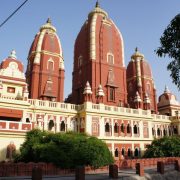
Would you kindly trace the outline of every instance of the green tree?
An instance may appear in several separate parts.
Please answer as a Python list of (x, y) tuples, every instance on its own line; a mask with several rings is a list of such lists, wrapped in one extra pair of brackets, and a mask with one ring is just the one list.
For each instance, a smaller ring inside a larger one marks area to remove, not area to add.
[(36, 162), (37, 158), (38, 160), (38, 156), (39, 155), (35, 154), (35, 150), (39, 144), (43, 141), (43, 138), (46, 134), (46, 132), (41, 132), (41, 131), (37, 129), (34, 129), (32, 130), (28, 132), (27, 132), (26, 136), (25, 141), (21, 147), (20, 146), (20, 150), (21, 154), (20, 155), (16, 154), (15, 156), (15, 160), (18, 161), (28, 162), (32, 161)]
[(161, 46), (156, 50), (156, 54), (161, 57), (164, 56), (168, 55), (168, 57), (172, 58), (172, 61), (168, 64), (167, 69), (171, 71), (170, 75), (174, 83), (177, 85), (178, 89), (180, 89), (180, 14), (179, 14), (175, 16), (165, 30), (163, 34), (160, 39), (160, 42)]
[(180, 137), (178, 136), (169, 136), (171, 137), (166, 136), (160, 139), (156, 139), (152, 141), (151, 145), (148, 145), (144, 155), (145, 158), (160, 157), (174, 157), (172, 156), (180, 157)]
[(85, 135), (87, 134), (69, 132), (67, 133), (55, 133), (57, 134), (46, 132), (42, 132), (36, 129), (29, 132), (27, 134), (25, 142), (22, 145), (20, 149), (20, 155), (16, 157), (16, 161), (31, 162), (29, 161), (40, 162), (51, 162), (60, 167), (65, 168), (74, 168), (80, 165), (90, 166), (96, 168), (110, 164), (114, 162), (112, 155), (109, 150), (107, 146), (103, 141), (93, 137)]

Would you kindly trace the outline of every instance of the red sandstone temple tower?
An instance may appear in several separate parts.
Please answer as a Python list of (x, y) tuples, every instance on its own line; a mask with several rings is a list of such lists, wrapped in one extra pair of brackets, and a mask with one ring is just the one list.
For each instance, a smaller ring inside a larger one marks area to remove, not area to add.
[(92, 103), (103, 103), (109, 105), (119, 105), (123, 106), (127, 103), (126, 82), (126, 70), (124, 62), (124, 48), (122, 36), (119, 30), (114, 23), (108, 16), (107, 12), (100, 8), (97, 1), (95, 8), (89, 14), (87, 20), (82, 27), (77, 37), (74, 48), (74, 64), (73, 73), (72, 92), (71, 96), (69, 100), (73, 103), (80, 104), (84, 102), (84, 96), (83, 92), (87, 82), (88, 82), (92, 90)]
[(29, 51), (27, 71), (26, 72), (27, 82), (29, 85), (30, 98), (34, 99), (38, 99), (54, 101), (62, 102), (64, 99), (64, 62), (62, 52), (61, 44), (58, 35), (56, 34), (56, 30), (54, 26), (52, 26), (50, 19), (48, 19), (46, 24), (44, 25), (40, 28), (40, 32), (37, 33)]
[(157, 112), (156, 93), (156, 91), (152, 74), (150, 65), (147, 62), (144, 58), (144, 55), (139, 52), (137, 48), (136, 47), (135, 53), (131, 56), (131, 60), (128, 65), (127, 70), (127, 84), (128, 98), (128, 102), (130, 106), (130, 107), (135, 108), (149, 109), (153, 112)]

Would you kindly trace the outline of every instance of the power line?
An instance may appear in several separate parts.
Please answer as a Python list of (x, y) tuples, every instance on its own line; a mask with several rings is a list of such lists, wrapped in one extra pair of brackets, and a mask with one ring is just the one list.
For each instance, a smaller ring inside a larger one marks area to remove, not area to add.
[(25, 0), (14, 12), (10, 15), (0, 24), (0, 28), (13, 16), (16, 12), (20, 10), (20, 8), (29, 0)]

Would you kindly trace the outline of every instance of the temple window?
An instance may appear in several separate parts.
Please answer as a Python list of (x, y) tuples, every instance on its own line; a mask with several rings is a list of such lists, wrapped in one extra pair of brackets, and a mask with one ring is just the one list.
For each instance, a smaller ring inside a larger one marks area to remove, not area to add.
[(157, 135), (160, 136), (161, 134), (161, 132), (159, 128), (157, 130)]
[(137, 125), (134, 125), (134, 134), (138, 134), (138, 130)]
[(52, 120), (50, 120), (48, 124), (48, 130), (51, 131), (53, 129), (54, 125), (54, 121)]
[(139, 155), (139, 151), (138, 148), (135, 148), (134, 155), (136, 157), (140, 156)]
[(7, 92), (10, 93), (15, 93), (15, 88), (13, 87), (7, 87)]
[(127, 126), (127, 133), (131, 133), (131, 128), (129, 124)]
[(28, 118), (26, 118), (26, 123), (30, 123), (30, 119)]
[(127, 152), (128, 157), (131, 157), (131, 150), (132, 149), (128, 148), (128, 154)]
[(121, 124), (121, 132), (124, 133), (124, 126), (125, 125)]
[(119, 124), (115, 123), (114, 128), (114, 133), (118, 133), (118, 125)]
[(114, 57), (112, 53), (107, 53), (107, 62), (111, 65), (115, 64), (114, 63)]
[(78, 59), (78, 67), (81, 67), (83, 63), (83, 57), (80, 55)]
[(147, 82), (146, 87), (146, 91), (149, 93), (151, 90), (151, 86), (149, 82)]
[(65, 131), (65, 125), (64, 121), (62, 121), (60, 127), (60, 131)]
[(48, 61), (48, 65), (47, 68), (49, 71), (53, 71), (54, 69), (54, 62), (51, 57)]
[(98, 131), (98, 127), (97, 123), (92, 123), (92, 128), (94, 133), (97, 133)]
[(121, 153), (124, 157), (125, 153), (125, 151), (123, 147)]
[(110, 101), (114, 101), (115, 99), (115, 88), (111, 87), (110, 86), (109, 93)]
[(116, 147), (115, 152), (115, 157), (118, 157), (119, 155), (118, 149)]
[(105, 132), (110, 132), (110, 127), (109, 123), (106, 123), (105, 126)]

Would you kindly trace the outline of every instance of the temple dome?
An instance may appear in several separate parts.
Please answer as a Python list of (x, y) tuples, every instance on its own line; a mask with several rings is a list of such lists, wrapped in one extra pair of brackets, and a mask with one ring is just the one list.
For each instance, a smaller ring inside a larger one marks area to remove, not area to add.
[[(83, 25), (76, 39), (75, 44), (74, 52), (75, 58), (75, 62), (81, 55), (85, 60), (89, 59), (99, 61), (100, 53), (102, 58), (102, 59), (106, 60), (107, 58), (107, 54), (108, 52), (113, 55), (114, 58), (117, 62), (119, 66), (124, 67), (125, 67), (124, 58), (124, 44), (121, 32), (119, 30), (113, 21), (109, 18), (107, 13), (96, 3), (96, 7), (89, 13), (88, 18)], [(82, 47), (86, 47), (86, 49), (84, 48)]]
[(24, 72), (24, 66), (21, 61), (17, 60), (16, 53), (15, 49), (14, 51), (13, 49), (10, 54), (7, 58), (3, 60), (0, 66), (0, 75), (10, 77), (22, 79), (25, 79), (25, 76), (23, 70)]
[[(128, 98), (128, 102), (130, 105), (130, 107), (134, 107), (134, 103), (133, 100), (136, 95), (136, 91), (138, 91), (140, 96), (142, 100), (147, 99), (146, 94), (148, 95), (149, 100), (148, 100), (150, 103), (150, 109), (154, 112), (158, 111), (157, 110), (156, 95), (156, 91), (155, 87), (152, 73), (151, 68), (149, 64), (146, 60), (144, 56), (141, 52), (140, 53), (136, 47), (135, 51), (131, 57), (131, 61), (129, 63), (127, 67), (126, 75), (127, 79), (127, 86)], [(143, 108), (146, 109), (145, 105), (142, 105)]]
[(47, 22), (43, 25), (41, 26), (39, 31), (36, 35), (34, 39), (29, 52), (29, 56), (28, 59), (32, 58), (31, 57), (31, 56), (35, 56), (34, 60), (34, 64), (35, 63), (39, 64), (40, 62), (40, 54), (38, 53), (46, 53), (50, 54), (52, 53), (58, 56), (62, 59), (63, 59), (63, 57), (61, 45), (60, 40), (56, 32), (56, 28), (52, 25), (51, 20), (48, 18)]
[[(97, 102), (96, 92), (97, 94), (99, 84), (101, 84), (104, 94), (103, 102), (107, 104), (112, 105), (118, 104), (120, 100), (126, 105), (126, 71), (124, 59), (124, 44), (121, 32), (119, 30), (113, 21), (108, 15), (106, 11), (101, 8), (98, 2), (97, 2), (95, 7), (88, 15), (87, 19), (82, 26), (80, 31), (76, 39), (74, 47), (74, 57), (73, 78), (72, 91), (73, 103), (83, 103), (83, 91), (87, 81), (88, 81), (92, 89), (92, 102)], [(115, 100), (110, 100), (110, 92), (109, 89), (111, 86), (114, 91), (114, 97), (111, 98)], [(120, 96), (117, 92), (119, 92)]]
[(139, 61), (140, 61), (140, 65), (141, 75), (147, 78), (151, 78), (152, 79), (153, 77), (150, 65), (149, 64), (142, 53), (138, 51), (137, 47), (135, 50), (135, 53), (131, 56), (131, 60), (128, 65), (127, 68), (127, 78), (132, 78), (130, 77), (136, 76), (136, 74), (138, 70), (136, 66), (135, 65), (136, 63), (134, 62)]
[(172, 93), (170, 91), (166, 85), (165, 88), (164, 93), (159, 96), (159, 99), (158, 106), (173, 105), (180, 105), (178, 101), (177, 100), (176, 96)]

